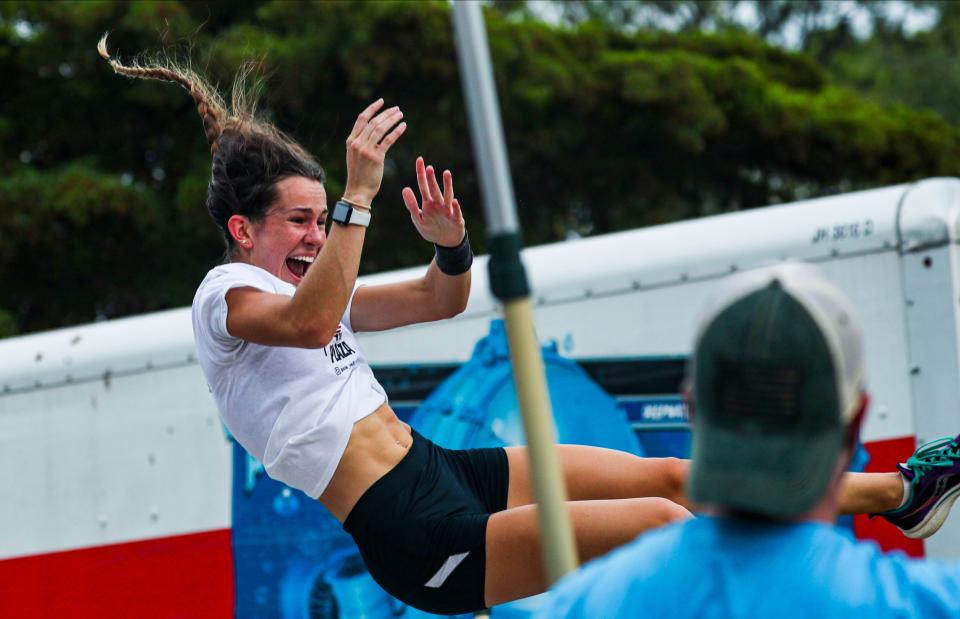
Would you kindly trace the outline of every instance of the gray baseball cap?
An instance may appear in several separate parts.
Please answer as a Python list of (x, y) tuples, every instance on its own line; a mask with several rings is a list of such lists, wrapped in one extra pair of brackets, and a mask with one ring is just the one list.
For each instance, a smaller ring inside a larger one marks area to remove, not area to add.
[(730, 276), (709, 304), (700, 321), (690, 368), (694, 403), (692, 463), (688, 490), (692, 501), (777, 517), (787, 517), (807, 512), (821, 499), (834, 471), (848, 425), (856, 413), (863, 388), (862, 337), (848, 298), (813, 266), (802, 263), (786, 263), (776, 267)]

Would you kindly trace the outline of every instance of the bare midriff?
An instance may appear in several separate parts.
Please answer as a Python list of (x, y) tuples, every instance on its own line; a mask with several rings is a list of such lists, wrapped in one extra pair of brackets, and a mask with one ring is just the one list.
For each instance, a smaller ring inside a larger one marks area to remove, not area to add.
[(318, 499), (340, 522), (344, 521), (360, 498), (371, 485), (391, 470), (407, 455), (412, 443), (411, 427), (399, 419), (388, 404), (384, 403), (375, 411), (354, 424), (348, 444), (340, 460), (333, 477), (325, 490)]

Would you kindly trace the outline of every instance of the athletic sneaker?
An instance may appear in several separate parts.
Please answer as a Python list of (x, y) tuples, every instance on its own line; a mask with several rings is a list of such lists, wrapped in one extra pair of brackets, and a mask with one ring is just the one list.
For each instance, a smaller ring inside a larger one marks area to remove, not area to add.
[(903, 505), (896, 509), (878, 514), (899, 528), (909, 538), (925, 538), (934, 534), (944, 522), (954, 502), (960, 495), (960, 436), (955, 438), (945, 437), (923, 444), (905, 464), (898, 464), (898, 470), (909, 484), (909, 495)]

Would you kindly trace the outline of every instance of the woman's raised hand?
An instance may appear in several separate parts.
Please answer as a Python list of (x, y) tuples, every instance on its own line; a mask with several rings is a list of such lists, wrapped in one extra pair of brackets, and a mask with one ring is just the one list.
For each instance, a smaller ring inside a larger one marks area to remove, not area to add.
[(345, 199), (355, 205), (370, 206), (379, 189), (382, 180), (385, 154), (406, 129), (406, 123), (400, 122), (403, 114), (398, 107), (392, 107), (377, 113), (384, 104), (382, 97), (370, 105), (359, 115), (351, 132), (346, 141), (347, 180), (344, 195)]
[(423, 205), (418, 204), (414, 191), (409, 186), (402, 189), (402, 197), (411, 217), (413, 224), (424, 239), (440, 246), (454, 247), (460, 244), (465, 234), (465, 224), (458, 201), (454, 196), (452, 173), (448, 170), (443, 171), (443, 190), (439, 187), (433, 166), (425, 166), (422, 156), (416, 159), (416, 174)]

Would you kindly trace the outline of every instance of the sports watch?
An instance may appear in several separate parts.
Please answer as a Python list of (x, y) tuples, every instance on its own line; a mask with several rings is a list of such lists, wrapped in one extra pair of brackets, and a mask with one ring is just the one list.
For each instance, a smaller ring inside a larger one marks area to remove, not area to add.
[(343, 225), (351, 224), (368, 227), (372, 214), (368, 211), (363, 211), (344, 201), (341, 200), (336, 202), (331, 217), (333, 221)]

